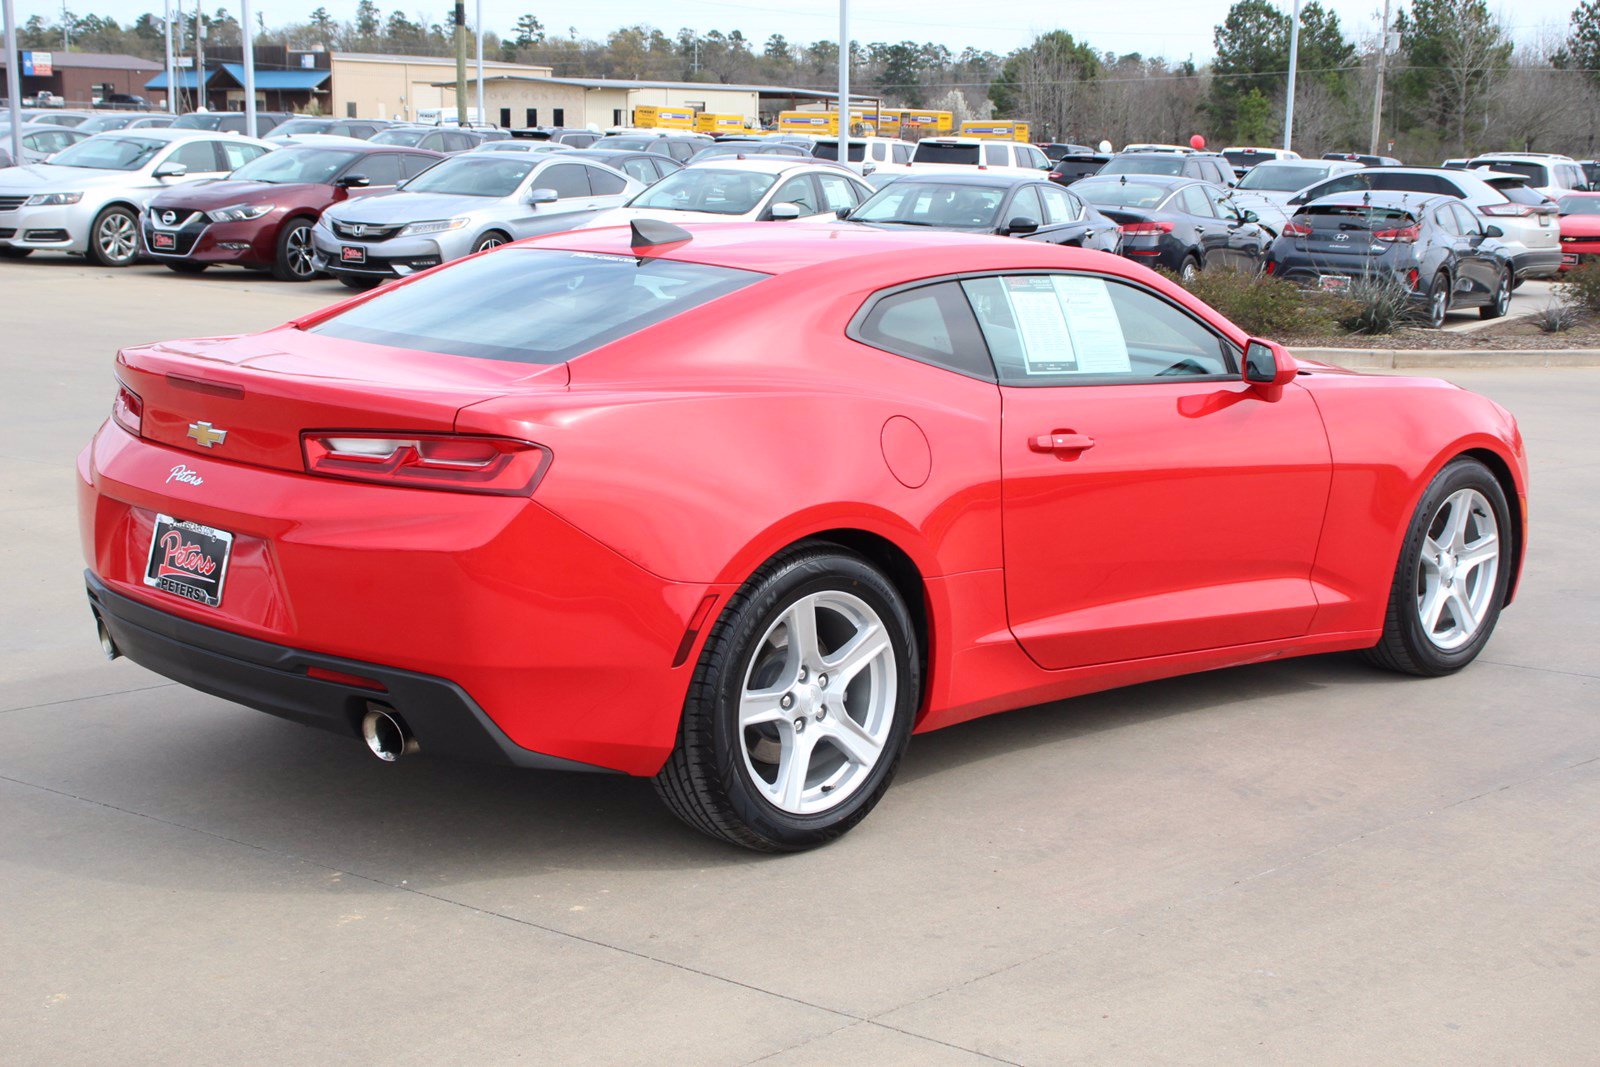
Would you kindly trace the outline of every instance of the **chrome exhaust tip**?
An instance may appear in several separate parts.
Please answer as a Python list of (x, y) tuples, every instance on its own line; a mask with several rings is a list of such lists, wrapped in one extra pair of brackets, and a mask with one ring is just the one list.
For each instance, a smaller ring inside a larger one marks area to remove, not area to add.
[(386, 762), (395, 762), (403, 755), (413, 754), (418, 751), (419, 745), (396, 712), (370, 703), (362, 723), (362, 734), (368, 748), (378, 758)]
[(97, 636), (101, 649), (107, 660), (116, 660), (121, 654), (102, 619), (97, 616), (95, 617)]

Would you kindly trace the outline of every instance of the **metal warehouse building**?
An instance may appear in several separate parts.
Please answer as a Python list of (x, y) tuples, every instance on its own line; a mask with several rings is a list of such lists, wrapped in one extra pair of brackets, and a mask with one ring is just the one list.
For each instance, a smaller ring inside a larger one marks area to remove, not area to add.
[[(540, 125), (605, 128), (629, 124), (633, 109), (643, 105), (734, 115), (753, 121), (807, 104), (836, 100), (837, 93), (777, 86), (557, 77), (485, 71), (484, 86), (485, 117), (506, 128)], [(467, 91), (470, 99), (476, 92), (476, 80), (469, 75)], [(449, 86), (454, 82), (438, 81), (437, 87)]]

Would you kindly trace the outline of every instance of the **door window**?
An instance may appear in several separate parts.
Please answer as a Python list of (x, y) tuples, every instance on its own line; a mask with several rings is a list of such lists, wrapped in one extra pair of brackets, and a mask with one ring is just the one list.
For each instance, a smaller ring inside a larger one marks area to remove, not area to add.
[(911, 146), (901, 143), (896, 143), (891, 146), (892, 150), (892, 161), (896, 164), (906, 164), (910, 162), (911, 156)]
[(443, 152), (447, 150), (444, 134), (440, 132), (433, 132), (428, 134), (418, 143), (418, 147), (429, 150)]
[(586, 168), (593, 195), (613, 195), (622, 193), (626, 186), (626, 181), (624, 177), (606, 168), (590, 166)]
[(1456, 221), (1461, 233), (1468, 236), (1478, 236), (1483, 234), (1482, 226), (1478, 219), (1472, 213), (1459, 203), (1451, 203), (1449, 207)]
[(891, 293), (875, 301), (849, 333), (854, 339), (876, 348), (987, 381), (996, 379), (969, 303), (957, 282), (943, 282)]
[(1053, 185), (1039, 187), (1037, 191), (1043, 203), (1045, 216), (1044, 221), (1047, 225), (1057, 225), (1078, 220), (1082, 214), (1081, 206), (1072, 194)]
[(580, 164), (570, 163), (562, 163), (545, 166), (532, 181), (530, 188), (548, 188), (556, 191), (558, 199), (565, 199), (591, 196), (591, 189), (588, 177), (588, 168)]
[(1202, 217), (1215, 217), (1215, 211), (1211, 202), (1206, 196), (1201, 186), (1188, 186), (1180, 191), (1179, 202), (1183, 210), (1189, 214)]
[(842, 175), (817, 175), (821, 191), (824, 211), (835, 211), (841, 208), (853, 208), (861, 202), (853, 184)]
[(214, 173), (222, 168), (218, 161), (217, 143), (209, 140), (194, 140), (179, 145), (168, 158), (167, 163), (180, 164), (186, 167), (188, 176), (206, 173)]
[(1294, 198), (1295, 202), (1305, 202), (1338, 193), (1369, 188), (1367, 175), (1351, 174), (1333, 179), (1316, 186), (1307, 192)]
[(400, 154), (395, 153), (374, 153), (357, 160), (350, 168), (348, 173), (365, 175), (369, 180), (369, 187), (384, 187), (396, 185), (403, 176)]
[(1233, 349), (1216, 333), (1183, 310), (1146, 290), (1097, 276), (1070, 274), (1030, 274), (977, 278), (962, 283), (1003, 384), (1021, 386), (1058, 386), (1090, 381), (1096, 384), (1233, 375)]
[(798, 205), (802, 216), (821, 214), (822, 210), (818, 205), (817, 197), (809, 176), (802, 175), (791, 179), (781, 186), (770, 202), (773, 205), (791, 203)]
[(414, 177), (438, 162), (437, 158), (420, 154), (405, 153), (401, 157), (401, 165), (405, 178)]
[(647, 185), (652, 184), (658, 177), (651, 162), (643, 158), (635, 157), (624, 161), (621, 165), (623, 172), (635, 179)]
[(1014, 196), (1001, 221), (1003, 225), (1009, 225), (1013, 219), (1029, 220), (1036, 224), (1042, 224), (1044, 212), (1037, 193), (1032, 187), (1024, 186)]
[(1448, 205), (1439, 208), (1432, 213), (1433, 220), (1447, 234), (1453, 236), (1464, 236), (1466, 232), (1462, 227), (1460, 221)]
[(1022, 156), (1021, 164), (1045, 171), (1051, 170), (1052, 163), (1045, 154), (1035, 146), (1029, 145), (1018, 145), (1017, 149)]
[(698, 146), (692, 142), (667, 139), (665, 146), (667, 154), (672, 158), (681, 162), (685, 162), (694, 154)]
[(1231, 220), (1241, 218), (1238, 209), (1223, 195), (1217, 190), (1208, 188), (1203, 191), (1212, 208), (1214, 214), (1221, 218)]
[(983, 146), (983, 155), (985, 164), (993, 166), (995, 165), (1004, 166), (1009, 163), (1009, 156), (1005, 145), (989, 143)]

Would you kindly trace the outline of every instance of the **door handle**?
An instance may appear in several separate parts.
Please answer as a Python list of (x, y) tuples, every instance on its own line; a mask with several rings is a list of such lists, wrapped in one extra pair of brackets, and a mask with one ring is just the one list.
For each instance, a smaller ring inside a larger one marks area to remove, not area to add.
[(1029, 446), (1031, 450), (1043, 453), (1079, 453), (1094, 447), (1095, 441), (1087, 435), (1069, 432), (1035, 436), (1030, 439)]

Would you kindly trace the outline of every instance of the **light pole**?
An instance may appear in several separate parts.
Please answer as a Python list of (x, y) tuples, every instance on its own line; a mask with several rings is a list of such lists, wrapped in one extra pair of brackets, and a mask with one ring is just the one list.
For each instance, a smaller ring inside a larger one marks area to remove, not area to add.
[(1390, 12), (1391, 7), (1390, 0), (1385, 0), (1384, 12), (1379, 41), (1380, 45), (1378, 64), (1369, 153), (1377, 155), (1381, 134), (1381, 123), (1389, 42)]
[(840, 0), (840, 26), (838, 96), (838, 151), (837, 158), (841, 164), (848, 166), (849, 161), (850, 75), (850, 56), (848, 18), (848, 0)]
[(165, 64), (167, 87), (167, 110), (172, 114), (177, 115), (177, 104), (173, 47), (173, 38), (171, 21), (172, 17), (171, 0), (164, 0), (164, 24)]
[(16, 165), (23, 165), (21, 143), (21, 95), (19, 61), (20, 57), (17, 48), (14, 5), (13, 0), (0, 0), (3, 6), (6, 87), (10, 124), (11, 155)]
[(456, 0), (455, 9), (456, 79), (457, 116), (459, 125), (464, 127), (468, 124), (465, 89), (466, 69), (465, 10), (465, 0)]
[(1298, 46), (1300, 30), (1300, 0), (1295, 0), (1291, 32), (1283, 147), (1286, 152), (1292, 149), (1293, 126), (1294, 117), (1298, 59)]
[(253, 21), (251, 0), (241, 0), (241, 12), (242, 16), (241, 33), (245, 102), (245, 121), (247, 136), (254, 137), (259, 136), (256, 121), (255, 74), (253, 51)]
[(484, 65), (482, 15), (482, 0), (477, 0), (476, 7), (475, 33), (476, 41), (476, 75), (477, 79), (476, 94), (476, 102), (479, 122), (486, 121), (484, 107)]

